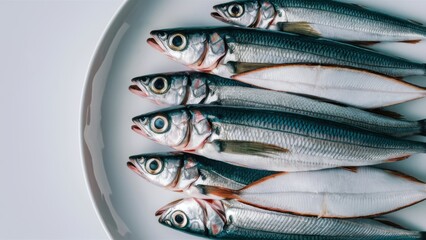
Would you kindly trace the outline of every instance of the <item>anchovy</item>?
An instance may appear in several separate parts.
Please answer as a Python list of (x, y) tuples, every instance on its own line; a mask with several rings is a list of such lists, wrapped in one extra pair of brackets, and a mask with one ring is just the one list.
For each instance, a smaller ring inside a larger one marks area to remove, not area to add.
[(397, 228), (381, 222), (370, 219), (332, 219), (298, 216), (259, 209), (233, 201), (220, 200), (204, 200), (193, 198), (174, 201), (156, 212), (156, 216), (159, 216), (159, 222), (164, 225), (180, 231), (204, 237), (219, 239), (266, 239), (277, 240), (281, 239), (292, 240), (327, 240), (331, 239), (340, 240), (353, 240), (357, 239), (378, 240), (394, 240), (425, 239), (424, 233), (416, 231), (411, 231)]
[(266, 177), (239, 190), (230, 189), (211, 185), (201, 186), (205, 195), (221, 197), (227, 199), (235, 199), (241, 202), (268, 210), (291, 213), (299, 215), (332, 218), (352, 218), (378, 216), (410, 206), (426, 199), (426, 184), (414, 178), (393, 171), (364, 167), (358, 168), (339, 168), (307, 172), (285, 173), (279, 173)]
[(179, 152), (172, 152), (170, 153), (158, 153), (144, 154), (130, 157), (130, 160), (127, 164), (129, 168), (140, 176), (152, 183), (158, 186), (166, 188), (172, 191), (180, 192), (184, 192), (189, 195), (193, 196), (208, 197), (202, 193), (202, 186), (210, 186), (238, 190), (254, 182), (277, 173), (277, 172), (266, 171), (243, 168), (216, 161), (192, 154)]
[(363, 166), (401, 160), (414, 154), (426, 152), (426, 144), (379, 134), (341, 124), (300, 115), (265, 109), (202, 105), (198, 105), (161, 110), (133, 118), (134, 125), (133, 130), (142, 135), (161, 144), (183, 151), (190, 152), (210, 158), (249, 168), (277, 171), (301, 171), (314, 170), (344, 166)]
[(372, 43), (384, 41), (396, 41), (412, 43), (416, 43), (422, 40), (426, 39), (426, 28), (420, 23), (395, 17), (374, 11), (359, 5), (339, 2), (337, 1), (297, 0), (250, 0), (246, 1), (235, 1), (214, 6), (215, 12), (211, 15), (221, 21), (235, 25), (248, 27), (292, 32), (311, 36), (328, 38), (342, 41), (359, 42), (363, 43), (368, 42)]
[(148, 39), (149, 44), (169, 57), (194, 69), (206, 72), (210, 72), (225, 77), (230, 77), (237, 74), (266, 67), (270, 67), (283, 64), (299, 64), (328, 65), (360, 69), (395, 77), (401, 77), (413, 75), (426, 75), (426, 65), (387, 55), (368, 49), (330, 40), (305, 37), (288, 33), (228, 27), (220, 27), (218, 28), (201, 28), (157, 30), (151, 32), (152, 38)]
[[(166, 73), (156, 74), (138, 77), (132, 80), (133, 84), (130, 88), (131, 91), (140, 96), (147, 98), (160, 105), (167, 105), (208, 104), (264, 108), (299, 114), (321, 119), (328, 120), (361, 128), (371, 131), (399, 137), (408, 136), (418, 134), (426, 135), (426, 123), (424, 120), (420, 121), (408, 121), (396, 119), (350, 107), (338, 105), (283, 92), (277, 92), (256, 88), (250, 85), (213, 75), (197, 72), (179, 72), (175, 73)], [(352, 94), (343, 94), (350, 99), (354, 99)]]

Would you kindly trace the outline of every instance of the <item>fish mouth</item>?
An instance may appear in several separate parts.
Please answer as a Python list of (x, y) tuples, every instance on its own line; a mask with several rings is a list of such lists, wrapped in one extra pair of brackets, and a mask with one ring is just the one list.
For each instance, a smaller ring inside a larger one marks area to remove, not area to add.
[(219, 13), (217, 12), (212, 12), (211, 15), (212, 17), (220, 21), (227, 23), (228, 23), (230, 22)]
[(155, 49), (161, 52), (162, 53), (166, 52), (165, 51), (157, 41), (155, 38), (148, 38), (147, 41), (148, 44)]
[(136, 125), (132, 125), (131, 129), (137, 133), (145, 137), (148, 137), (148, 134), (144, 131), (138, 126)]
[(130, 86), (129, 87), (129, 91), (139, 96), (144, 97), (148, 97), (148, 94), (144, 91), (137, 85), (132, 85)]
[[(172, 207), (178, 204), (183, 201), (185, 200), (183, 199), (180, 199), (176, 200), (164, 206), (163, 207), (156, 211), (155, 216), (158, 216), (156, 217), (163, 215), (163, 213), (164, 213)], [(161, 217), (160, 220), (162, 220)]]
[(127, 167), (135, 173), (139, 175), (139, 176), (143, 176), (142, 175), (140, 171), (136, 166), (137, 163), (134, 161), (136, 160), (130, 159), (131, 160), (127, 162)]

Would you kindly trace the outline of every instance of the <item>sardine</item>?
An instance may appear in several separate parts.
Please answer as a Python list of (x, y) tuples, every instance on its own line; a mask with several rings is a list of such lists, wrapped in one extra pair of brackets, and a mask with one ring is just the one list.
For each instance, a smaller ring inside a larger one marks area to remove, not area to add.
[[(179, 72), (177, 73), (166, 73), (156, 74), (138, 77), (132, 80), (133, 84), (130, 88), (131, 91), (140, 96), (149, 99), (159, 105), (168, 105), (209, 104), (235, 106), (254, 107), (277, 110), (292, 113), (304, 115), (354, 126), (371, 131), (399, 137), (408, 136), (417, 134), (426, 135), (426, 123), (423, 119), (421, 122), (400, 120), (365, 111), (351, 107), (338, 105), (283, 92), (277, 92), (256, 88), (250, 85), (209, 74), (197, 72)], [(345, 95), (350, 100), (355, 97), (350, 94)]]
[(160, 153), (144, 154), (130, 157), (130, 161), (127, 164), (129, 168), (140, 176), (152, 183), (158, 186), (166, 188), (172, 191), (183, 192), (194, 197), (210, 198), (202, 192), (204, 186), (210, 186), (238, 190), (254, 182), (277, 173), (276, 172), (248, 169), (235, 166), (188, 153), (175, 152), (169, 153)]
[(219, 239), (266, 239), (277, 240), (281, 239), (292, 240), (327, 240), (331, 239), (338, 240), (356, 240), (360, 239), (375, 240), (394, 240), (425, 239), (425, 234), (421, 232), (405, 230), (391, 226), (381, 222), (370, 219), (336, 219), (318, 218), (292, 215), (259, 209), (234, 201), (204, 200), (193, 198), (176, 200), (160, 209), (156, 212), (156, 216), (159, 216), (159, 222), (164, 225), (180, 231), (204, 237)]
[(295, 65), (290, 64), (253, 70), (232, 76), (233, 79), (264, 88), (277, 91), (283, 91), (312, 96), (329, 100), (360, 108), (378, 108), (385, 107), (426, 97), (426, 89), (382, 75), (369, 73), (361, 70), (331, 66)]
[(201, 186), (203, 194), (215, 196), (227, 199), (235, 199), (241, 202), (264, 209), (301, 215), (330, 218), (352, 218), (378, 216), (410, 206), (426, 199), (426, 184), (416, 179), (398, 172), (366, 167), (357, 168), (339, 168), (316, 171), (289, 173), (278, 173), (259, 180), (239, 190), (230, 189), (211, 185)]
[(199, 28), (158, 30), (151, 32), (152, 38), (148, 39), (149, 44), (169, 57), (194, 69), (206, 72), (210, 72), (224, 77), (228, 77), (255, 69), (285, 64), (301, 64), (326, 65), (355, 68), (396, 77), (401, 77), (413, 75), (426, 75), (426, 65), (387, 55), (368, 49), (330, 40), (305, 37), (289, 33), (228, 27), (220, 27), (218, 28)]
[(249, 0), (247, 1), (235, 1), (218, 5), (214, 7), (215, 11), (212, 16), (221, 21), (239, 26), (292, 32), (311, 36), (328, 38), (343, 41), (366, 43), (373, 43), (385, 41), (397, 41), (411, 43), (416, 43), (422, 40), (426, 39), (426, 29), (422, 24), (415, 21), (398, 18), (371, 10), (360, 5), (344, 3), (336, 1), (298, 0)]
[(210, 158), (249, 168), (277, 171), (303, 171), (348, 166), (358, 166), (371, 165), (405, 159), (413, 154), (426, 152), (426, 144), (379, 134), (333, 122), (285, 112), (256, 108), (249, 108), (202, 105), (195, 105), (161, 110), (132, 118), (135, 125), (131, 128), (138, 133), (154, 141), (181, 151), (190, 152)]

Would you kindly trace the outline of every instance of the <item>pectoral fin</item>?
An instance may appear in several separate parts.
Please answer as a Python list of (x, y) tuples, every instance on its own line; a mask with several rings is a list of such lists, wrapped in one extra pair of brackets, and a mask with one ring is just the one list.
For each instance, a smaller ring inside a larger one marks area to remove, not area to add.
[(366, 46), (370, 46), (381, 43), (381, 41), (346, 41), (346, 43), (354, 45)]
[(281, 31), (291, 32), (300, 34), (315, 37), (321, 37), (321, 34), (317, 31), (307, 22), (291, 22), (289, 23), (281, 23), (279, 24), (279, 28), (283, 30)]
[(239, 198), (238, 193), (238, 191), (233, 190), (219, 187), (213, 186), (202, 185), (198, 185), (197, 188), (203, 195), (210, 196), (214, 196), (219, 197), (225, 199), (237, 199)]
[(259, 69), (275, 66), (274, 64), (262, 63), (252, 63), (234, 62), (229, 62), (231, 63), (227, 63), (233, 68), (235, 74), (239, 74), (248, 72), (253, 71)]
[(215, 141), (216, 146), (217, 146), (219, 151), (226, 153), (246, 155), (251, 155), (263, 157), (267, 157), (271, 155), (274, 155), (282, 153), (288, 153), (289, 150), (281, 147), (269, 144), (259, 143), (255, 142), (239, 141)]

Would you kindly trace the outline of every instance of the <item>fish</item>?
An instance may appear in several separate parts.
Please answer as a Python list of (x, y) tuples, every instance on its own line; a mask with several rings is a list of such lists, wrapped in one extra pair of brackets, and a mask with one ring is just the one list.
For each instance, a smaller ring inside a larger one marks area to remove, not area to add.
[(239, 190), (219, 186), (205, 185), (198, 186), (204, 195), (236, 200), (246, 204), (268, 210), (324, 218), (353, 218), (378, 216), (408, 207), (426, 199), (426, 184), (414, 178), (398, 172), (368, 167), (356, 167), (352, 168), (338, 168), (307, 172), (283, 173), (278, 173), (268, 176), (250, 184)]
[[(426, 135), (426, 120), (414, 121), (408, 121), (385, 116), (367, 111), (344, 105), (331, 103), (324, 100), (316, 99), (312, 99), (302, 96), (284, 92), (271, 91), (240, 82), (201, 72), (190, 72), (185, 72), (163, 73), (147, 75), (138, 77), (132, 79), (133, 84), (129, 87), (130, 91), (141, 97), (146, 98), (161, 106), (172, 106), (194, 104), (206, 104), (230, 106), (253, 107), (263, 108), (304, 115), (312, 117), (336, 122), (380, 133), (397, 137), (402, 137), (419, 134)], [(348, 99), (352, 99), (353, 95), (347, 95)]]
[(345, 166), (363, 166), (402, 160), (414, 154), (426, 152), (426, 143), (397, 138), (372, 132), (342, 124), (300, 115), (267, 109), (206, 105), (189, 105), (164, 109), (134, 117), (132, 129), (141, 135), (156, 142), (173, 148), (179, 151), (183, 151), (239, 166), (270, 171), (285, 171), (289, 172), (315, 170)]
[(398, 79), (388, 77), (383, 75), (370, 73), (356, 69), (328, 66), (289, 64), (258, 69), (234, 75), (232, 79), (267, 89), (306, 95), (348, 105), (359, 108), (366, 109), (386, 107), (426, 97), (426, 89), (402, 81)]
[(345, 67), (358, 69), (394, 77), (402, 77), (426, 74), (426, 64), (418, 63), (384, 54), (373, 50), (331, 40), (314, 38), (290, 33), (231, 27), (218, 27), (204, 28), (182, 28), (159, 30), (155, 30), (150, 33), (152, 37), (147, 40), (148, 44), (170, 58), (195, 70), (212, 73), (224, 77), (228, 77), (257, 69), (286, 64), (300, 64), (303, 68), (307, 65), (321, 65)]
[(292, 240), (299, 240), (303, 239), (312, 240), (324, 240), (328, 239), (343, 240), (367, 239), (376, 240), (394, 240), (425, 239), (425, 233), (417, 231), (411, 231), (396, 227), (392, 223), (370, 219), (340, 219), (318, 218), (293, 215), (260, 209), (231, 200), (206, 200), (194, 198), (187, 198), (174, 201), (158, 210), (155, 214), (159, 219), (159, 223), (167, 227), (187, 233), (202, 237), (218, 239), (266, 239), (277, 240), (281, 239)]
[(404, 42), (414, 44), (426, 39), (426, 27), (417, 21), (399, 18), (378, 12), (357, 4), (345, 3), (331, 0), (327, 1), (307, 0), (249, 0), (247, 1), (234, 1), (217, 5), (213, 7), (215, 11), (211, 15), (215, 18), (223, 22), (244, 27), (266, 29), (291, 32), (304, 35), (327, 38), (342, 41), (364, 44), (372, 44), (380, 42)]
[(201, 187), (208, 186), (225, 188), (229, 189), (238, 190), (254, 182), (277, 173), (277, 172), (248, 169), (235, 166), (218, 161), (187, 153), (179, 152), (170, 152), (166, 153), (157, 153), (143, 154), (130, 157), (127, 166), (134, 172), (151, 183), (175, 192), (182, 192), (193, 197), (210, 198), (214, 198), (203, 194)]

